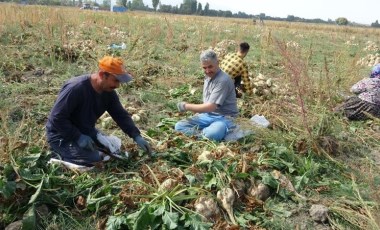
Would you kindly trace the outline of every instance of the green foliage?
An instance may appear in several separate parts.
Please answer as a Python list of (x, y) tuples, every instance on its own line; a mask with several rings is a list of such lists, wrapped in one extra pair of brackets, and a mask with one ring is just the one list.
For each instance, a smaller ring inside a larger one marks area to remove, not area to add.
[(61, 209), (60, 208), (57, 212), (51, 213), (50, 214), (46, 216), (42, 216), (39, 225), (39, 229), (55, 229), (59, 228), (76, 229), (95, 229), (96, 227), (96, 221), (94, 224), (94, 218), (92, 217), (79, 217), (69, 210)]
[(371, 23), (371, 27), (379, 28), (380, 26), (379, 22), (378, 21), (377, 19), (374, 23)]
[[(165, 210), (165, 207), (161, 205), (152, 205), (144, 204), (137, 212), (130, 214), (126, 215), (126, 221), (129, 228), (134, 230), (141, 229), (181, 229), (204, 230), (209, 229), (213, 224), (201, 221), (200, 216), (194, 213), (184, 213), (180, 215), (179, 213)], [(107, 229), (122, 229), (123, 224), (125, 223), (124, 216), (119, 216), (116, 221), (114, 217), (111, 218), (113, 225), (111, 225), (110, 220), (107, 223)]]
[(347, 25), (348, 24), (348, 20), (347, 19), (343, 17), (340, 17), (335, 20), (338, 25)]
[(36, 214), (35, 205), (32, 205), (24, 215), (22, 223), (22, 229), (31, 230), (36, 229), (37, 227), (37, 219)]
[(161, 216), (163, 212), (156, 212), (156, 208), (147, 204), (144, 204), (139, 210), (134, 213), (128, 215), (127, 218), (127, 222), (129, 229), (137, 230), (138, 229), (149, 229), (147, 228), (156, 229), (160, 224), (160, 222), (157, 216)]
[(166, 131), (171, 130), (178, 121), (177, 119), (173, 118), (164, 118), (157, 124), (157, 128), (161, 129), (159, 130), (162, 131)]
[(146, 8), (146, 6), (145, 6), (143, 1), (141, 0), (132, 0), (130, 8), (132, 10), (145, 10)]
[(103, 0), (102, 5), (103, 8), (109, 9), (111, 5), (111, 0)]
[(279, 183), (270, 173), (264, 172), (260, 174), (262, 181), (262, 182), (267, 185), (274, 189), (277, 189), (279, 185)]
[(17, 184), (15, 180), (16, 179), (15, 177), (16, 175), (11, 164), (7, 164), (3, 166), (3, 169), (0, 175), (0, 194), (6, 199), (10, 198), (11, 196), (15, 191), (17, 187)]
[(158, 0), (152, 0), (152, 5), (155, 11), (157, 10), (157, 7), (160, 1)]
[(299, 160), (300, 160), (298, 155), (294, 154), (295, 153), (284, 146), (283, 146), (272, 143), (271, 142), (268, 146), (267, 145), (269, 153), (269, 157), (266, 156), (266, 153), (260, 153), (259, 158), (257, 162), (260, 165), (267, 165), (279, 170), (286, 170), (290, 173), (294, 173), (296, 170), (295, 164), (297, 164)]
[(206, 230), (211, 228), (213, 224), (211, 223), (206, 222), (202, 221), (199, 215), (195, 215), (193, 214), (191, 215), (187, 213), (181, 217), (181, 221), (182, 220), (186, 221), (184, 225), (185, 229), (198, 230)]
[[(197, 189), (191, 188), (184, 189), (183, 186), (176, 186), (172, 191), (160, 190), (156, 190), (156, 193), (148, 196), (152, 201), (142, 204), (138, 210), (132, 213), (119, 216), (113, 216), (108, 219), (107, 224), (107, 229), (122, 229), (123, 225), (127, 225), (130, 229), (158, 229), (161, 225), (168, 229), (178, 229), (180, 226), (185, 227), (191, 226), (190, 229), (205, 229), (204, 226), (210, 226), (209, 223), (202, 223), (197, 215), (190, 210), (177, 204), (190, 199), (196, 198), (197, 194), (192, 195), (193, 192), (197, 192)], [(185, 195), (184, 191), (190, 192), (190, 195)]]
[(15, 192), (16, 188), (16, 182), (14, 181), (0, 180), (0, 194), (6, 199), (10, 198), (13, 193)]
[(122, 227), (127, 225), (127, 219), (126, 215), (121, 215), (117, 216), (112, 216), (108, 217), (108, 218), (106, 225), (106, 229), (108, 230), (113, 230), (120, 229), (124, 228)]

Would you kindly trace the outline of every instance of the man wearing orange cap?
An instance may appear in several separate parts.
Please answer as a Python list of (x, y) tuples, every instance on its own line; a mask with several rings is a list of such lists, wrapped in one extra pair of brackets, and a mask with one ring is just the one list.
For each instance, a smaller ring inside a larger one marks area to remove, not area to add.
[(149, 143), (141, 137), (139, 129), (135, 125), (129, 113), (123, 108), (115, 91), (120, 85), (120, 83), (126, 83), (132, 80), (131, 75), (127, 73), (124, 67), (123, 62), (120, 58), (105, 56), (99, 62), (99, 71), (96, 73), (75, 77), (65, 82), (51, 111), (46, 126), (47, 139), (49, 144), (53, 151), (60, 155), (61, 160), (80, 165), (91, 166), (95, 163), (102, 160), (98, 150), (96, 150), (97, 136), (98, 131), (95, 127), (95, 123), (102, 114), (107, 111), (120, 128), (130, 137), (146, 152), (150, 154), (151, 150)]

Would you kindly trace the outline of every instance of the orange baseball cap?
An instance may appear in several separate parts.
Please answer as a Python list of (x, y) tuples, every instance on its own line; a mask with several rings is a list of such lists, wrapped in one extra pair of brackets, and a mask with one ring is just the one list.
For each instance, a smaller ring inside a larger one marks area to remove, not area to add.
[(115, 57), (110, 56), (106, 56), (99, 60), (99, 68), (104, 71), (114, 75), (121, 83), (126, 83), (133, 80), (132, 76), (126, 72), (122, 59)]

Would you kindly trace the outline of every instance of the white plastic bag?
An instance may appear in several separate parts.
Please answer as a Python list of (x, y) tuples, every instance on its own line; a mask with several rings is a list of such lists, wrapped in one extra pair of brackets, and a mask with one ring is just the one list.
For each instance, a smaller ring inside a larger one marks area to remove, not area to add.
[(253, 124), (259, 127), (267, 128), (270, 124), (270, 123), (264, 116), (260, 115), (256, 115), (258, 114), (255, 115), (250, 119)]
[(111, 152), (107, 154), (111, 154), (114, 157), (120, 159), (125, 160), (129, 158), (129, 154), (127, 151), (123, 152), (120, 151), (121, 147), (121, 139), (115, 136), (110, 135), (110, 136), (105, 135), (99, 132), (97, 135), (97, 140)]
[(248, 129), (249, 130), (242, 129), (239, 125), (235, 125), (237, 126), (230, 131), (232, 132), (228, 132), (224, 139), (226, 141), (235, 141), (240, 139), (246, 136), (253, 134), (253, 131)]
[(121, 147), (121, 139), (117, 137), (112, 135), (108, 136), (105, 135), (99, 132), (97, 135), (97, 140), (103, 145), (109, 149), (111, 153), (115, 153), (119, 151)]

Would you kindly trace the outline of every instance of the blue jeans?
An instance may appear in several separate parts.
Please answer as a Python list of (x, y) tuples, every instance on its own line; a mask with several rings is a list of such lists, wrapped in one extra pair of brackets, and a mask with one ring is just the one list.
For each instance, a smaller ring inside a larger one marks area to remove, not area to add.
[(218, 141), (222, 141), (230, 129), (236, 127), (231, 117), (228, 117), (221, 115), (213, 113), (201, 113), (195, 115), (191, 117), (180, 121), (175, 124), (175, 130), (183, 133), (187, 135), (197, 135), (201, 134), (203, 136), (211, 140)]
[(97, 150), (93, 151), (87, 149), (83, 149), (80, 147), (78, 145), (75, 141), (71, 142), (72, 141), (65, 141), (64, 139), (60, 139), (60, 140), (48, 142), (52, 150), (60, 156), (61, 160), (80, 165), (89, 166), (93, 166), (93, 164), (102, 160)]

